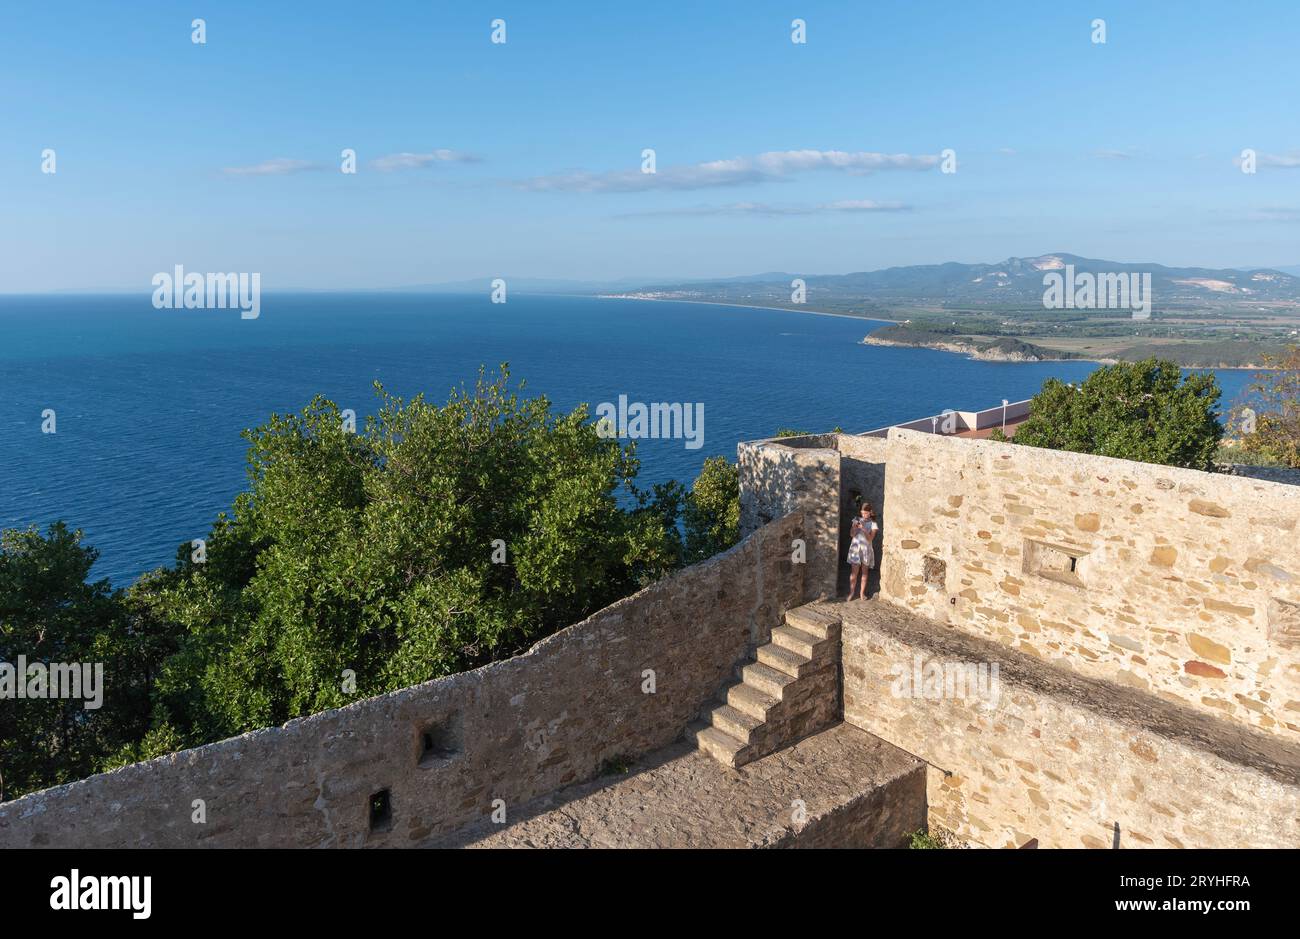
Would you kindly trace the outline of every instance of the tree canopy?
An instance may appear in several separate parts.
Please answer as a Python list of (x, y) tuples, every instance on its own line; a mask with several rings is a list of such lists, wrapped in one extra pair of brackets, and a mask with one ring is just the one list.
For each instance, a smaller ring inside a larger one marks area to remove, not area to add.
[[(153, 684), (164, 658), (176, 647), (169, 639), (136, 620), (106, 580), (87, 581), (98, 553), (82, 543), (82, 533), (55, 522), (43, 535), (35, 529), (0, 531), (0, 661), (14, 670), (0, 681), (9, 684), (0, 703), (0, 800), (34, 789), (74, 780), (97, 770), (103, 757), (143, 737), (148, 729)], [(17, 667), (23, 663), (78, 667), (77, 686), (83, 698), (18, 697), (17, 682), (23, 683), (25, 691), (54, 692), (49, 674), (35, 686)], [(91, 667), (89, 674), (80, 669), (83, 662)], [(94, 664), (103, 665), (97, 677)]]
[[(640, 490), (635, 445), (601, 437), (584, 406), (562, 415), (543, 397), (521, 397), (504, 367), (438, 404), (392, 396), (376, 383), (379, 409), (353, 432), (335, 403), (319, 396), (299, 413), (275, 416), (248, 432), (248, 488), (216, 522), (201, 549), (181, 544), (174, 566), (149, 572), (125, 591), (85, 581), (96, 554), (65, 528), (7, 533), (0, 547), (0, 649), (6, 662), (25, 649), (29, 660), (58, 654), (68, 661), (104, 661), (108, 689), (101, 717), (71, 720), (44, 701), (28, 702), (23, 724), (0, 724), (0, 763), (8, 797), (105, 768), (265, 726), (502, 659), (684, 565), (730, 547), (738, 538), (737, 468), (721, 457), (708, 460), (690, 492), (675, 481)], [(18, 767), (14, 753), (41, 750)]]
[(1256, 374), (1249, 389), (1251, 400), (1249, 405), (1239, 408), (1236, 415), (1242, 449), (1254, 456), (1292, 468), (1300, 468), (1300, 345), (1292, 345), (1283, 356), (1266, 356), (1264, 364), (1268, 370)]
[(1216, 411), (1221, 394), (1213, 373), (1199, 372), (1184, 376), (1174, 362), (1151, 358), (1140, 362), (1115, 364), (1097, 369), (1078, 385), (1071, 385), (1054, 378), (1048, 379), (1030, 403), (1030, 417), (1016, 428), (1014, 442), (1018, 444), (1205, 470), (1211, 468), (1223, 430)]

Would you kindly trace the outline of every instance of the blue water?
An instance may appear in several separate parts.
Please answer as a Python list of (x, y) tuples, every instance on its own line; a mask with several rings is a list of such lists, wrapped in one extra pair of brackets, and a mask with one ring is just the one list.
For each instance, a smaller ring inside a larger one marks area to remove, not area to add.
[[(735, 456), (736, 442), (770, 435), (779, 428), (860, 431), (944, 410), (983, 408), (1031, 396), (1049, 375), (1076, 381), (1096, 367), (1089, 363), (989, 364), (938, 351), (861, 346), (869, 321), (782, 311), (669, 302), (518, 296), (495, 306), (484, 296), (371, 294), (264, 294), (260, 318), (242, 321), (237, 311), (154, 310), (148, 295), (0, 297), (0, 528), (65, 520), (102, 553), (94, 572), (124, 586), (147, 569), (172, 562), (178, 544), (207, 534), (212, 521), (245, 486), (243, 429), (261, 424), (271, 412), (298, 410), (319, 392), (358, 412), (358, 424), (374, 409), (373, 380), (404, 397), (420, 392), (440, 403), (454, 385), (473, 382), (478, 366), (510, 362), (513, 375), (566, 411), (582, 401), (700, 402), (705, 405), (704, 446), (688, 451), (681, 440), (640, 440), (641, 485), (674, 477), (689, 484), (706, 455)], [(1249, 372), (1218, 373), (1228, 402), (1249, 382)], [(48, 407), (57, 413), (57, 434), (41, 433), (41, 413)]]

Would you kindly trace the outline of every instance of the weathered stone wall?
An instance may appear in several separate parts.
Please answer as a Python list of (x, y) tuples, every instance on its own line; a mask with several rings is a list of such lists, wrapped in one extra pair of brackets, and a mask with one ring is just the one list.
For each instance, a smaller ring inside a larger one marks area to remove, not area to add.
[[(887, 443), (884, 438), (836, 433), (742, 443), (738, 448), (741, 482), (741, 532), (750, 530), (783, 513), (799, 509), (818, 519), (819, 542), (809, 578), (810, 600), (847, 593), (849, 578), (847, 559), (850, 526), (862, 498), (871, 501), (883, 530), (885, 522), (885, 456)], [(868, 584), (872, 593), (878, 590), (882, 541), (879, 535), (876, 542), (877, 568)], [(827, 568), (834, 566), (834, 584)], [(830, 544), (834, 545), (835, 556), (832, 560)]]
[[(998, 643), (944, 627), (881, 600), (841, 605), (845, 720), (928, 762), (929, 823), (948, 829), (966, 841), (991, 847), (1020, 847), (1036, 837), (1042, 847), (1154, 847), (1293, 847), (1300, 843), (1300, 746), (1291, 740), (1250, 729), (1131, 688), (1123, 688), (1052, 665)], [(936, 681), (957, 665), (984, 665), (989, 683)]]
[(770, 846), (777, 848), (816, 849), (854, 849), (875, 848), (894, 849), (907, 847), (910, 835), (927, 827), (927, 768), (919, 763), (913, 770), (848, 801), (837, 805), (825, 814), (810, 814), (804, 826)]
[(891, 430), (888, 438), (882, 596), (936, 620), (1083, 674), (1141, 690), (1238, 723), (1295, 739), (1300, 728), (1300, 488), (1270, 482), (1012, 445)]
[[(802, 602), (805, 566), (791, 563), (791, 540), (805, 536), (802, 515), (793, 512), (759, 529), (738, 546), (637, 593), (542, 641), (521, 656), (243, 736), (127, 767), (0, 805), (0, 848), (36, 846), (89, 848), (183, 846), (256, 847), (404, 846), (450, 831), (493, 810), (493, 800), (503, 800), (506, 812), (530, 799), (596, 775), (605, 759), (642, 754), (673, 742), (757, 645), (765, 643), (787, 609)], [(391, 821), (371, 831), (370, 799), (383, 790), (390, 795)], [(192, 822), (195, 799), (205, 803), (206, 824)], [(655, 693), (643, 693), (647, 669), (654, 671)]]
[(840, 453), (835, 449), (835, 434), (740, 443), (737, 448), (740, 483), (740, 530), (743, 535), (791, 512), (802, 512), (807, 520), (805, 599), (812, 600), (836, 595), (839, 566)]

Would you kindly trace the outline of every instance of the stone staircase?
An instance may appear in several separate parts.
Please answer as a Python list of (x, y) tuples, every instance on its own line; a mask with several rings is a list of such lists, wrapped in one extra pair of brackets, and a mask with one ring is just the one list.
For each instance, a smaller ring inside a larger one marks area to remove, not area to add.
[(738, 681), (725, 688), (718, 698), (686, 732), (699, 748), (729, 767), (738, 767), (785, 747), (839, 719), (840, 617), (809, 606), (786, 611), (783, 625), (773, 629), (769, 643), (757, 649), (755, 660), (738, 667)]

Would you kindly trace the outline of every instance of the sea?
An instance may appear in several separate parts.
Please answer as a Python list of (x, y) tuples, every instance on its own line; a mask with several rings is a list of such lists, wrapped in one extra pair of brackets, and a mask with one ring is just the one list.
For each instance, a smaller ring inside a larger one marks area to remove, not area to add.
[[(879, 321), (771, 309), (682, 302), (511, 294), (506, 303), (482, 295), (391, 292), (264, 293), (258, 318), (243, 319), (239, 310), (158, 310), (148, 294), (0, 296), (0, 529), (65, 522), (100, 553), (92, 574), (124, 587), (147, 570), (173, 562), (178, 544), (206, 536), (213, 521), (246, 486), (244, 429), (263, 424), (271, 414), (300, 410), (319, 393), (356, 412), (359, 426), (376, 410), (375, 380), (392, 393), (443, 402), (454, 387), (472, 386), (480, 368), (507, 364), (528, 395), (544, 395), (565, 412), (580, 404), (669, 402), (703, 410), (702, 444), (679, 438), (639, 440), (640, 486), (675, 478), (689, 484), (708, 455), (735, 456), (737, 442), (769, 436), (781, 429), (858, 432), (941, 412), (987, 408), (1032, 396), (1049, 376), (1077, 382), (1098, 366), (1085, 362), (1010, 363), (978, 361), (934, 350), (863, 345), (862, 339)], [(1226, 404), (1242, 395), (1252, 373), (1218, 372)]]

